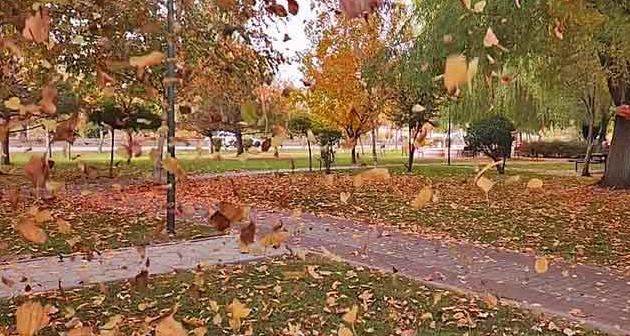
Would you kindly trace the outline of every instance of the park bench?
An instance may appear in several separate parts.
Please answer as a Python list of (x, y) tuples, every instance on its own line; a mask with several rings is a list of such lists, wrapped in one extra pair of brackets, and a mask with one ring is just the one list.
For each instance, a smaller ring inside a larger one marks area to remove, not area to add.
[[(604, 171), (606, 170), (607, 158), (607, 154), (601, 153), (595, 153), (591, 155), (590, 163), (593, 164), (603, 164), (604, 166)], [(580, 158), (578, 159), (573, 159), (568, 161), (570, 162), (574, 162), (575, 164), (575, 170), (577, 173), (579, 166), (579, 164), (585, 164), (586, 162), (585, 158)]]

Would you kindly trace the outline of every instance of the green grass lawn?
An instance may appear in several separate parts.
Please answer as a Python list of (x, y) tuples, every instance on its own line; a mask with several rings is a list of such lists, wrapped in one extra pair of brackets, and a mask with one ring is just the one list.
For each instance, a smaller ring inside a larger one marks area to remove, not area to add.
[[(271, 335), (337, 335), (341, 326), (353, 330), (356, 335), (562, 335), (562, 330), (576, 331), (583, 335), (596, 335), (600, 334), (565, 322), (538, 316), (495, 302), (495, 297), (487, 295), (482, 299), (428, 287), (419, 283), (391, 274), (385, 274), (330, 261), (316, 257), (308, 257), (304, 260), (284, 258), (244, 265), (220, 266), (161, 276), (151, 276), (146, 288), (126, 281), (69, 290), (51, 292), (29, 298), (23, 297), (0, 300), (0, 324), (10, 329), (15, 325), (15, 311), (25, 300), (33, 300), (56, 307), (58, 311), (51, 316), (51, 323), (38, 334), (44, 336), (57, 335), (79, 324), (96, 332), (115, 316), (121, 315), (122, 319), (116, 326), (121, 335), (145, 335), (160, 322), (152, 319), (169, 314), (169, 310), (176, 306), (175, 321), (182, 321), (185, 329), (207, 328), (195, 335), (232, 335), (236, 334)], [(241, 319), (241, 325), (230, 327), (231, 312), (228, 307), (235, 299), (251, 311)], [(343, 317), (355, 305), (357, 310), (356, 319)]]

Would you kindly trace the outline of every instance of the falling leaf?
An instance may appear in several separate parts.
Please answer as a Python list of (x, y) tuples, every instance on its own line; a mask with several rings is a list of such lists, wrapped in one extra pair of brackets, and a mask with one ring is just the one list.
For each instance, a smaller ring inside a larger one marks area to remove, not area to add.
[(341, 192), (340, 195), (340, 201), (345, 204), (347, 204), (349, 199), (351, 196), (352, 195), (348, 192)]
[(215, 211), (213, 215), (210, 216), (209, 220), (209, 224), (214, 227), (219, 231), (224, 231), (228, 229), (231, 225), (231, 221), (224, 215), (219, 211)]
[(94, 334), (91, 328), (92, 327), (76, 327), (67, 332), (66, 336), (93, 336)]
[(474, 78), (477, 73), (478, 69), (479, 59), (478, 57), (474, 57), (468, 64), (467, 72), (466, 73), (468, 90), (472, 95), (472, 83)]
[(288, 12), (293, 15), (297, 15), (299, 10), (299, 6), (297, 1), (295, 0), (287, 0), (287, 4)]
[(22, 220), (17, 224), (15, 225), (15, 229), (27, 240), (36, 244), (43, 245), (48, 239), (48, 237), (44, 230), (37, 225), (33, 220), (27, 218)]
[(216, 313), (212, 320), (213, 324), (217, 326), (221, 326), (222, 322), (222, 318), (220, 314), (218, 313)]
[(251, 309), (247, 308), (247, 306), (241, 303), (238, 299), (234, 298), (231, 304), (228, 305), (227, 308), (230, 316), (229, 323), (232, 330), (236, 331), (240, 330), (241, 326), (241, 320), (247, 317), (250, 313)]
[(521, 181), (521, 176), (519, 175), (514, 175), (516, 176), (511, 176), (504, 181), (504, 184), (509, 185), (515, 184)]
[(354, 176), (353, 183), (355, 187), (360, 187), (366, 184), (366, 183), (381, 182), (389, 180), (391, 176), (387, 168), (375, 168), (368, 170)]
[(486, 2), (487, 1), (483, 0), (476, 3), (475, 4), (472, 10), (476, 13), (482, 13), (484, 10), (486, 6)]
[(466, 83), (468, 78), (468, 65), (465, 57), (460, 54), (456, 54), (448, 57), (445, 64), (444, 77), (444, 84), (447, 90), (447, 92), (451, 94), (456, 92), (460, 87), (462, 85)]
[(277, 4), (274, 3), (266, 7), (266, 10), (270, 13), (271, 13), (280, 17), (284, 17), (288, 16), (288, 13), (284, 6)]
[(317, 280), (322, 279), (324, 278), (317, 272), (317, 267), (319, 266), (313, 265), (308, 265), (307, 268), (307, 273)]
[(174, 175), (179, 179), (183, 179), (186, 177), (186, 173), (181, 166), (179, 160), (175, 158), (169, 156), (165, 158), (164, 158), (162, 162), (163, 167), (170, 173)]
[(481, 177), (477, 179), (476, 184), (479, 188), (483, 190), (486, 195), (488, 195), (489, 191), (493, 188), (494, 184), (494, 182), (483, 176), (481, 176)]
[(138, 77), (142, 78), (145, 71), (147, 67), (155, 66), (156, 65), (161, 64), (165, 57), (165, 53), (154, 51), (146, 55), (133, 57), (130, 57), (129, 62), (130, 65), (137, 68), (137, 73)]
[(218, 211), (222, 214), (232, 223), (236, 223), (241, 221), (249, 216), (250, 207), (239, 204), (223, 201), (219, 203)]
[(465, 8), (469, 10), (471, 9), (471, 4), (472, 6), (471, 0), (461, 0), (461, 1)]
[(46, 209), (40, 210), (38, 207), (34, 206), (29, 209), (28, 213), (35, 222), (35, 223), (39, 224), (54, 220), (50, 211)]
[(543, 256), (544, 257), (537, 257), (535, 261), (534, 268), (536, 272), (536, 273), (540, 274), (548, 272), (549, 262), (547, 258)]
[(535, 178), (533, 178), (529, 180), (527, 184), (527, 189), (542, 189), (544, 184), (544, 183), (541, 179)]
[(452, 35), (451, 34), (447, 34), (443, 36), (443, 43), (445, 44), (449, 44), (453, 42), (453, 40), (454, 40)]
[(427, 186), (422, 189), (414, 199), (411, 204), (412, 208), (416, 209), (416, 210), (421, 208), (423, 207), (431, 201), (433, 197), (433, 190), (431, 186)]
[(253, 243), (254, 243), (256, 228), (254, 221), (250, 221), (250, 223), (246, 226), (241, 228), (240, 233), (240, 243), (247, 246)]
[(203, 336), (207, 335), (208, 330), (207, 327), (198, 327), (194, 329), (193, 328), (192, 332), (194, 336)]
[(515, 0), (515, 4), (518, 9), (522, 8), (521, 7), (521, 5), (520, 0)]
[(44, 112), (50, 115), (54, 115), (57, 111), (56, 101), (58, 96), (58, 91), (53, 85), (47, 85), (42, 88), (42, 98), (39, 103), (42, 112)]
[(346, 322), (351, 325), (353, 325), (357, 322), (358, 314), (358, 307), (357, 305), (353, 305), (351, 309), (350, 309), (343, 315), (342, 319)]
[(25, 21), (25, 25), (22, 31), (22, 34), (25, 39), (39, 43), (46, 43), (49, 41), (50, 19), (49, 11), (44, 7), (40, 6), (38, 10), (35, 11), (35, 13), (29, 14)]
[(353, 334), (352, 330), (344, 326), (342, 326), (338, 329), (337, 336), (353, 336)]
[(20, 110), (22, 106), (20, 98), (16, 97), (13, 97), (9, 99), (4, 101), (4, 106), (8, 109), (18, 111)]
[(483, 41), (485, 47), (489, 48), (490, 47), (499, 46), (499, 41), (497, 37), (493, 31), (492, 28), (488, 27), (486, 34)]
[(187, 332), (181, 323), (175, 320), (171, 314), (160, 321), (156, 327), (155, 332), (155, 336), (186, 336)]
[(285, 242), (289, 237), (289, 233), (285, 231), (274, 231), (268, 234), (267, 234), (260, 238), (260, 244), (265, 247), (270, 247), (277, 248)]
[(53, 195), (55, 195), (64, 187), (64, 183), (62, 182), (50, 181), (46, 181), (45, 185), (45, 189)]
[(484, 302), (488, 307), (489, 309), (493, 309), (497, 307), (499, 301), (497, 297), (489, 293), (486, 293), (482, 298)]
[(370, 14), (376, 10), (381, 2), (380, 0), (340, 0), (340, 6), (344, 14), (349, 18), (363, 17)]
[(39, 330), (47, 326), (50, 320), (48, 315), (51, 310), (50, 306), (43, 307), (39, 302), (27, 301), (18, 308), (16, 312), (16, 327), (17, 331), (20, 336), (32, 336), (37, 334)]
[(57, 225), (57, 229), (59, 233), (63, 234), (67, 234), (71, 233), (72, 229), (72, 228), (71, 224), (67, 221), (63, 219), (60, 218), (56, 220)]

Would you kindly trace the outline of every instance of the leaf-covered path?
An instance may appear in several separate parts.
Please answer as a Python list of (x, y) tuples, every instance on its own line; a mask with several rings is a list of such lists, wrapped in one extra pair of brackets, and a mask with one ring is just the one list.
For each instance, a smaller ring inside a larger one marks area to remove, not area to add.
[[(539, 275), (534, 269), (535, 257), (521, 253), (474, 246), (461, 243), (431, 240), (412, 234), (384, 231), (382, 227), (335, 218), (302, 214), (298, 217), (288, 213), (255, 211), (260, 232), (267, 230), (280, 219), (293, 234), (288, 248), (293, 251), (304, 248), (352, 263), (392, 272), (423, 281), (435, 286), (466, 292), (490, 293), (510, 302), (515, 302), (521, 306), (583, 321), (607, 332), (622, 335), (630, 335), (630, 281), (602, 268), (570, 264), (560, 261), (551, 261), (548, 272)], [(160, 245), (144, 248), (129, 248), (103, 252), (90, 260), (78, 256), (62, 260), (52, 257), (1, 265), (0, 270), (4, 284), (0, 289), (0, 297), (23, 293), (27, 285), (33, 292), (78, 286), (87, 282), (100, 282), (132, 278), (147, 268), (150, 274), (167, 273), (177, 269), (191, 269), (202, 263), (209, 264), (243, 262), (264, 256), (240, 254), (235, 235), (217, 238)], [(276, 255), (287, 250), (270, 250), (264, 255)]]

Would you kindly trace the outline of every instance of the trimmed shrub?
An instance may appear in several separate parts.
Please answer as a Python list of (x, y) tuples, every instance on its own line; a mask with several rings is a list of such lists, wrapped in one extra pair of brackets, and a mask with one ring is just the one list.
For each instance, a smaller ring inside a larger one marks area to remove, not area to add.
[(561, 141), (558, 140), (554, 141), (538, 141), (523, 143), (518, 149), (518, 151), (521, 156), (530, 157), (557, 158), (578, 158), (585, 155), (587, 148), (587, 144), (582, 141)]

